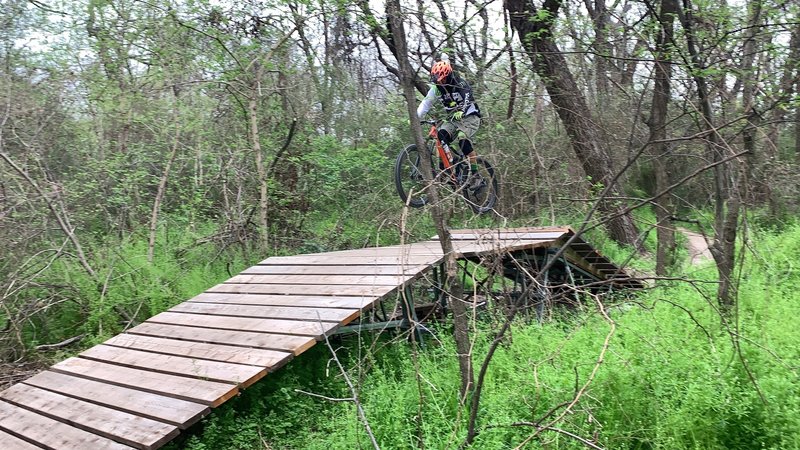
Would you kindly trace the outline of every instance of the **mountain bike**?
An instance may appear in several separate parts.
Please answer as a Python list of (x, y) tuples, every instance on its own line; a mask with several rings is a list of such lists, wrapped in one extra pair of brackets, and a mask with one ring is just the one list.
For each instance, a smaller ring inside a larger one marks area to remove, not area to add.
[[(420, 123), (431, 125), (426, 142), (426, 149), (431, 155), (432, 166), (431, 171), (434, 176), (434, 181), (444, 184), (463, 197), (475, 213), (483, 214), (492, 210), (496, 203), (499, 190), (499, 180), (492, 165), (483, 157), (477, 156), (478, 172), (471, 175), (469, 160), (461, 152), (455, 142), (451, 144), (449, 153), (438, 138), (437, 132), (442, 120), (425, 120)], [(430, 186), (423, 177), (421, 155), (416, 145), (412, 144), (405, 147), (398, 155), (395, 164), (394, 175), (397, 192), (403, 202), (412, 207), (419, 208), (427, 204)], [(481, 181), (470, 188), (467, 182), (471, 176), (478, 176)]]

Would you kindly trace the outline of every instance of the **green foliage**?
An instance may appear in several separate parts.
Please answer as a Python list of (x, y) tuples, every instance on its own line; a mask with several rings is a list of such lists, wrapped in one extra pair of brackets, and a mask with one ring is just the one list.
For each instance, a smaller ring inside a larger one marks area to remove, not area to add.
[[(308, 154), (303, 157), (306, 162), (313, 165), (308, 182), (313, 212), (308, 217), (309, 232), (313, 238), (304, 244), (330, 250), (396, 243), (398, 234), (394, 225), (396, 216), (401, 208), (401, 201), (391, 202), (396, 196), (393, 190), (392, 177), (392, 160), (385, 156), (382, 144), (373, 143), (362, 146), (345, 146), (331, 136), (323, 136), (312, 140)], [(366, 217), (364, 211), (371, 211)]]
[[(57, 342), (79, 334), (88, 334), (83, 344), (87, 345), (99, 342), (120, 332), (131, 324), (140, 322), (198, 294), (211, 286), (228, 278), (254, 262), (242, 260), (240, 254), (211, 252), (202, 246), (195, 247), (193, 240), (202, 236), (184, 228), (178, 227), (164, 230), (157, 240), (153, 263), (147, 261), (147, 241), (134, 234), (122, 239), (107, 238), (94, 244), (96, 248), (88, 262), (98, 276), (93, 279), (75, 259), (62, 258), (53, 262), (51, 270), (39, 279), (38, 287), (21, 289), (13, 298), (62, 298), (27, 322), (23, 332), (29, 345)], [(212, 227), (204, 227), (203, 232), (212, 231)]]

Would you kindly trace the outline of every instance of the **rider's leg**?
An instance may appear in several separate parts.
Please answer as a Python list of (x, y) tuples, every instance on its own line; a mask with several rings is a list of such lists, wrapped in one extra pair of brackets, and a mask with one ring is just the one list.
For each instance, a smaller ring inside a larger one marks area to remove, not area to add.
[[(437, 136), (445, 150), (451, 163), (453, 160), (452, 151), (448, 145), (453, 141), (452, 132), (444, 127), (440, 127), (437, 132)], [(440, 162), (440, 169), (444, 170), (444, 163)]]
[(463, 133), (459, 133), (459, 145), (462, 151), (468, 159), (470, 164), (470, 176), (467, 184), (467, 188), (474, 192), (478, 192), (485, 184), (478, 173), (477, 155), (472, 146), (471, 140), (466, 137)]
[(437, 130), (437, 135), (439, 139), (443, 144), (447, 144), (449, 145), (453, 140), (453, 138), (451, 134), (448, 130), (443, 127), (442, 127)]
[(465, 133), (459, 131), (459, 147), (464, 155), (467, 157), (470, 163), (470, 169), (471, 173), (475, 173), (478, 171), (477, 156), (477, 152), (473, 148), (471, 140), (467, 137)]
[(462, 153), (468, 158), (470, 165), (471, 173), (476, 173), (478, 169), (477, 160), (477, 152), (473, 150), (472, 140), (480, 126), (480, 117), (476, 115), (470, 115), (462, 118), (458, 123), (458, 133), (457, 137)]

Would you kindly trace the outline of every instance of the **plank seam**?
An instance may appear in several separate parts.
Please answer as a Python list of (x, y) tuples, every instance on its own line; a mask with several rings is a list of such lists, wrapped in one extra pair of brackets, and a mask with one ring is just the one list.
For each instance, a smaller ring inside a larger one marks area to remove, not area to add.
[[(121, 406), (105, 403), (99, 400), (92, 399), (87, 397), (82, 397), (69, 393), (59, 391), (46, 387), (26, 383), (27, 380), (20, 383), (26, 385), (74, 399), (101, 406), (163, 423), (176, 426), (182, 429), (186, 428), (184, 423), (166, 419), (144, 413), (140, 411), (135, 411), (131, 409), (127, 409)], [(147, 394), (157, 395), (153, 393), (135, 387), (125, 386), (120, 386), (102, 381), (95, 380), (76, 376), (76, 378), (100, 382), (115, 387), (123, 387)], [(189, 422), (190, 424), (196, 422), (209, 413), (208, 405), (194, 401), (188, 401), (206, 408), (206, 412), (200, 414), (200, 415)], [(173, 397), (168, 397), (161, 394), (157, 394), (169, 399), (176, 399)], [(64, 375), (62, 372), (57, 373)]]
[[(329, 294), (323, 293), (315, 293), (313, 294), (297, 294), (297, 296), (307, 296), (312, 295), (318, 297), (349, 297), (358, 298), (371, 297), (375, 295), (363, 294), (353, 294), (333, 293)], [(294, 296), (292, 294), (270, 293), (242, 292), (214, 291), (212, 290), (207, 290), (202, 293), (215, 294), (226, 294), (249, 295), (268, 295), (279, 296), (284, 295), (288, 297)], [(398, 288), (395, 288), (382, 295), (390, 295)], [(234, 284), (242, 284), (240, 283), (231, 283)], [(286, 286), (293, 286), (291, 285), (283, 285)], [(223, 282), (222, 285), (227, 284)]]
[[(237, 328), (227, 328), (208, 326), (175, 324), (170, 322), (163, 322), (155, 320), (155, 321), (151, 318), (144, 322), (147, 323), (152, 323), (165, 325), (186, 326), (197, 328), (202, 328), (216, 330), (238, 331), (242, 331), (267, 334), (280, 334), (290, 336), (295, 336), (312, 337), (318, 341), (322, 339), (325, 334), (332, 335), (341, 325), (333, 326), (327, 333), (321, 334), (295, 333), (286, 332), (282, 333), (277, 333), (273, 331), (264, 331), (248, 329), (244, 330)], [(179, 314), (176, 312), (169, 312), (172, 314)], [(333, 322), (325, 322), (329, 324)]]
[[(210, 316), (229, 317), (236, 318), (259, 319), (284, 320), (305, 323), (316, 323), (319, 321), (326, 323), (341, 323), (341, 320), (325, 319), (321, 319), (313, 320), (292, 318), (263, 316), (243, 315), (222, 314), (216, 313), (212, 314), (210, 313), (174, 310), (170, 309), (165, 312), (176, 314), (180, 314), (204, 316)], [(249, 305), (251, 306), (259, 306), (257, 305)], [(243, 306), (249, 306), (247, 305), (240, 305)]]
[[(89, 375), (67, 371), (56, 367), (50, 367), (48, 370), (61, 374), (109, 384), (120, 387), (124, 387), (138, 390), (149, 393), (165, 396), (195, 403), (199, 403), (206, 406), (213, 407), (216, 401), (208, 401), (179, 394), (173, 393), (166, 393), (162, 391), (131, 385), (116, 381), (93, 377)], [(240, 388), (234, 384), (235, 389), (230, 396), (232, 397), (238, 395)], [(103, 360), (103, 363), (111, 365), (111, 363)], [(189, 379), (194, 379), (196, 378), (183, 377)], [(169, 375), (179, 376), (181, 375), (170, 374)], [(145, 370), (140, 368), (134, 368), (140, 370)]]
[[(241, 285), (262, 285), (299, 286), (325, 286), (348, 287), (371, 287), (376, 288), (396, 286), (396, 283), (388, 284), (366, 283), (353, 284), (353, 283), (344, 284), (319, 282), (285, 282), (279, 283), (269, 282), (249, 281), (245, 282), (241, 281), (230, 281), (234, 279), (232, 278), (221, 283), (221, 284), (232, 285), (240, 284)], [(273, 275), (274, 274), (244, 274), (250, 276)], [(278, 275), (282, 277), (287, 275)]]
[[(287, 348), (256, 346), (250, 346), (241, 344), (195, 339), (190, 339), (182, 337), (168, 337), (171, 339), (187, 342), (214, 344), (231, 346), (244, 349), (258, 349), (285, 352), (294, 355), (294, 351), (288, 351)], [(152, 337), (158, 337), (167, 338), (167, 336), (147, 333), (137, 332), (133, 330), (128, 330), (126, 333), (139, 336)], [(260, 333), (260, 334), (284, 336), (297, 336), (293, 335), (274, 333)], [(173, 326), (179, 326), (187, 328), (192, 328), (215, 329), (213, 328), (197, 327), (169, 324)]]
[[(24, 404), (10, 400), (6, 398), (0, 398), (4, 402), (17, 407), (65, 425), (115, 442), (119, 444), (126, 445), (133, 448), (146, 449), (161, 447), (158, 444), (156, 447), (146, 446), (138, 442), (131, 440), (100, 430), (94, 430), (90, 427), (40, 410), (32, 408)], [(180, 432), (177, 427), (165, 436), (170, 436), (165, 442), (168, 442), (176, 437)], [(4, 428), (0, 425), (3, 430), (18, 437), (21, 437), (10, 431)], [(42, 446), (47, 447), (35, 441), (36, 446)], [(174, 425), (161, 422), (167, 425)], [(29, 442), (31, 440), (24, 439)]]
[[(138, 331), (134, 328), (127, 331), (126, 333), (143, 336), (169, 338), (189, 342), (207, 343), (233, 346), (243, 348), (263, 349), (268, 350), (287, 351), (286, 347), (282, 348), (247, 345), (208, 340), (196, 339), (191, 339), (183, 337), (170, 337), (159, 334), (145, 333)], [(192, 325), (177, 324), (154, 322), (148, 322), (155, 324), (193, 329), (227, 331), (234, 331), (242, 333), (255, 333), (268, 336), (272, 335), (277, 336), (302, 337), (311, 338), (313, 336), (301, 336), (290, 334), (271, 332), (264, 332), (249, 330), (226, 330), (217, 328)]]
[[(16, 432), (10, 429), (5, 427), (0, 422), (0, 430), (26, 442), (37, 447), (45, 449), (47, 448), (42, 444)], [(0, 401), (5, 401), (4, 399), (0, 399)], [(13, 404), (6, 401), (6, 403)]]
[[(322, 306), (324, 305), (316, 306), (299, 305), (283, 304), (264, 304), (240, 303), (235, 301), (219, 300), (215, 300), (195, 299), (193, 298), (182, 303), (199, 303), (208, 304), (229, 305), (252, 306), (277, 307), (289, 307), (321, 309), (332, 310), (355, 311), (365, 312), (366, 309), (372, 307), (372, 305), (366, 305), (359, 308), (355, 307), (350, 308), (334, 306)], [(238, 294), (241, 295), (259, 295), (257, 294)]]
[[(233, 361), (209, 358), (205, 357), (165, 352), (135, 347), (128, 347), (111, 343), (105, 342), (101, 345), (128, 350), (133, 350), (168, 356), (174, 356), (214, 362), (223, 362), (228, 364), (232, 364), (269, 369), (271, 367), (260, 364), (250, 364)], [(287, 357), (293, 354), (284, 350), (272, 350), (282, 353), (286, 353)], [(141, 368), (138, 366), (131, 366), (134, 368)], [(97, 360), (93, 358), (85, 358), (89, 359)], [(123, 334), (117, 335), (122, 337)], [(216, 345), (223, 345), (221, 344), (213, 344)], [(168, 372), (167, 373), (172, 374), (172, 372)]]

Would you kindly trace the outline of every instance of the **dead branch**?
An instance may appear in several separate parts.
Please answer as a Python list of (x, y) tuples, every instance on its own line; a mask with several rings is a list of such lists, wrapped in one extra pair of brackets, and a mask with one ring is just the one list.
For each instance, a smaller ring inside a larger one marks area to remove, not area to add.
[(271, 177), (274, 172), (277, 163), (283, 154), (289, 146), (293, 138), (298, 120), (295, 116), (292, 121), (287, 137), (282, 147), (276, 153), (273, 159), (268, 168), (267, 173), (267, 177)]
[(517, 422), (510, 425), (511, 426), (520, 426), (533, 427), (537, 429), (537, 431), (551, 431), (559, 433), (569, 437), (578, 441), (586, 447), (598, 450), (602, 450), (603, 448), (586, 439), (575, 434), (571, 432), (559, 428), (553, 427), (542, 427), (534, 423), (530, 422)]
[(35, 349), (39, 351), (43, 351), (59, 349), (70, 345), (83, 339), (87, 335), (84, 333), (79, 335), (69, 338), (57, 343), (51, 344), (45, 344), (36, 346)]
[(351, 399), (343, 400), (339, 399), (331, 401), (352, 401), (356, 406), (358, 413), (359, 420), (362, 422), (374, 448), (380, 450), (380, 448), (372, 431), (361, 403), (356, 390), (340, 361), (337, 356), (336, 352), (330, 343), (327, 333), (325, 331), (318, 313), (318, 318), (321, 334), (324, 336), (326, 345), (330, 351), (333, 359), (337, 366), (352, 395)]
[(604, 319), (609, 323), (610, 327), (609, 331), (605, 338), (600, 352), (591, 373), (586, 381), (566, 407), (557, 417), (545, 425), (541, 426), (537, 426), (537, 430), (519, 445), (514, 449), (520, 449), (532, 439), (539, 435), (542, 431), (551, 429), (557, 423), (563, 419), (579, 401), (584, 394), (595, 377), (603, 361), (609, 346), (611, 338), (614, 334), (616, 329), (616, 324), (607, 314), (601, 300), (596, 295), (592, 295), (596, 302), (599, 311)]
[(96, 283), (97, 281), (97, 276), (95, 272), (89, 264), (78, 239), (68, 221), (67, 217), (60, 214), (53, 202), (30, 176), (28, 173), (19, 166), (4, 152), (0, 151), (0, 157), (31, 185), (45, 202), (61, 229), (70, 240), (75, 248), (80, 263), (85, 270)]

